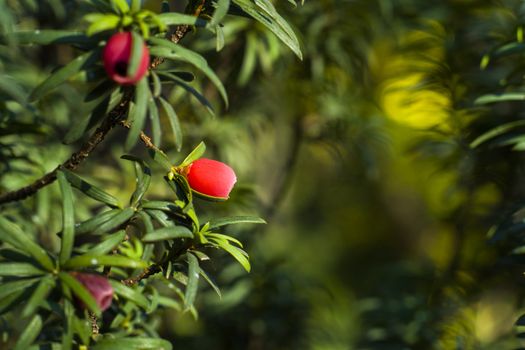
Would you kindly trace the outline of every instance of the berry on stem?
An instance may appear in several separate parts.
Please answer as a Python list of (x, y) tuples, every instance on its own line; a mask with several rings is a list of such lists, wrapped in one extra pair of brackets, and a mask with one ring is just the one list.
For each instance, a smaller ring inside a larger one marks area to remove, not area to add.
[(204, 158), (200, 158), (192, 163), (186, 168), (185, 173), (189, 184), (192, 190), (205, 195), (208, 196), (227, 199), (233, 187), (237, 180), (235, 173), (231, 167), (221, 162)]
[(107, 278), (96, 274), (84, 273), (75, 272), (70, 274), (79, 281), (89, 292), (92, 295), (100, 309), (103, 311), (109, 308), (112, 302), (113, 296), (113, 289)]
[(132, 42), (133, 38), (131, 32), (121, 32), (113, 35), (108, 41), (103, 51), (103, 61), (105, 69), (110, 78), (119, 84), (124, 85), (134, 85), (146, 74), (150, 61), (149, 48), (144, 44), (143, 46), (141, 59), (137, 70), (134, 76), (128, 76), (128, 68), (131, 57)]

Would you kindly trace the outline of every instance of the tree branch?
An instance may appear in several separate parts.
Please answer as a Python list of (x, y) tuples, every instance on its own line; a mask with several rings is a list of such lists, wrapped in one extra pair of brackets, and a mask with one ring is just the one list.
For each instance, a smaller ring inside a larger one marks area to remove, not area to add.
[(138, 283), (144, 279), (146, 279), (155, 274), (162, 271), (162, 265), (170, 261), (174, 261), (183, 255), (191, 246), (191, 242), (186, 244), (176, 250), (172, 249), (169, 254), (162, 259), (158, 262), (151, 265), (143, 270), (140, 274), (135, 277), (131, 277), (120, 281), (123, 283), (128, 286), (132, 286)]
[(132, 93), (128, 91), (124, 96), (121, 103), (112, 110), (93, 134), (81, 147), (78, 151), (72, 154), (70, 158), (50, 172), (46, 174), (29, 185), (13, 191), (0, 195), (0, 204), (24, 199), (35, 193), (42, 188), (52, 183), (56, 180), (58, 170), (63, 169), (73, 170), (77, 168), (83, 160), (85, 160), (101, 141), (102, 142), (108, 133), (125, 113), (128, 107), (132, 97)]
[(124, 284), (128, 286), (132, 286), (140, 282), (141, 280), (146, 279), (151, 276), (161, 271), (161, 268), (159, 264), (154, 264), (144, 269), (138, 276), (126, 279), (121, 281)]
[[(11, 191), (0, 195), (0, 204), (22, 200), (34, 194), (44, 187), (52, 183), (56, 180), (58, 170), (62, 169), (75, 170), (91, 153), (104, 139), (109, 132), (117, 123), (121, 122), (122, 117), (124, 116), (133, 97), (133, 92), (128, 89), (119, 105), (112, 110), (93, 134), (81, 147), (78, 151), (72, 154), (70, 158), (50, 172), (28, 185), (17, 190)], [(189, 31), (190, 27), (186, 25), (179, 25), (171, 36), (171, 41), (178, 44)], [(149, 68), (154, 69), (164, 62), (164, 58), (156, 57), (151, 64)], [(147, 146), (150, 145), (156, 148), (145, 134), (141, 132), (141, 139)]]

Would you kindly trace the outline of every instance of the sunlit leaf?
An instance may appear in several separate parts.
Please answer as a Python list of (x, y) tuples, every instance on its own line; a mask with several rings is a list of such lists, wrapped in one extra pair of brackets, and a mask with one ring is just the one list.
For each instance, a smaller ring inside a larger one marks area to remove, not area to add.
[(209, 24), (211, 28), (212, 27), (219, 25), (228, 12), (230, 4), (230, 0), (217, 0), (215, 5), (215, 9), (211, 20)]
[(471, 142), (470, 147), (475, 148), (491, 139), (492, 139), (505, 133), (516, 128), (516, 127), (525, 126), (525, 120), (519, 120), (508, 123), (502, 124), (486, 132), (479, 136), (473, 141)]
[(89, 255), (85, 254), (87, 255), (82, 255), (73, 257), (62, 266), (67, 269), (75, 269), (87, 267), (106, 266), (113, 266), (129, 268), (142, 268), (148, 265), (143, 261), (122, 256), (114, 255)]
[(227, 252), (235, 258), (247, 272), (250, 272), (251, 268), (248, 257), (245, 251), (237, 247), (232, 245), (227, 241), (222, 239), (210, 238), (209, 240), (217, 244), (221, 248)]
[(207, 21), (199, 17), (173, 12), (169, 12), (167, 13), (163, 13), (157, 16), (164, 24), (168, 26), (175, 25), (192, 25), (198, 27), (203, 27), (207, 25)]
[(193, 234), (191, 230), (184, 226), (170, 226), (168, 227), (162, 228), (146, 234), (142, 239), (143, 242), (152, 242), (182, 238), (193, 238)]
[(103, 241), (89, 249), (86, 253), (87, 255), (91, 255), (95, 256), (107, 254), (113, 250), (123, 241), (126, 234), (126, 230), (121, 230), (107, 236)]
[(209, 230), (213, 230), (220, 227), (228, 225), (245, 223), (252, 224), (266, 224), (266, 221), (264, 219), (254, 216), (232, 216), (230, 217), (226, 217), (217, 219), (213, 219), (209, 221)]
[(134, 289), (114, 280), (110, 280), (110, 284), (111, 284), (116, 294), (138, 305), (144, 309), (149, 309), (150, 304), (147, 298), (143, 295), (141, 291)]
[(40, 275), (45, 274), (45, 271), (34, 265), (28, 263), (10, 262), (0, 262), (0, 276), (9, 276), (22, 277)]
[(233, 0), (231, 1), (241, 8), (241, 9), (270, 30), (284, 43), (302, 60), (302, 54), (298, 39), (292, 29), (287, 23), (275, 10), (269, 1), (256, 0), (254, 4), (251, 0)]
[(518, 101), (524, 101), (525, 99), (525, 93), (519, 92), (508, 92), (508, 93), (484, 95), (478, 98), (474, 101), (475, 104), (480, 105), (499, 102)]
[(192, 163), (202, 157), (206, 150), (206, 146), (204, 142), (202, 140), (192, 151), (183, 161), (180, 165), (181, 166), (186, 166)]
[(235, 238), (227, 235), (215, 233), (207, 233), (206, 236), (208, 238), (216, 238), (222, 240), (228, 241), (236, 244), (242, 248), (243, 247), (242, 242)]
[(89, 350), (117, 350), (121, 349), (134, 350), (171, 350), (172, 348), (171, 343), (163, 339), (157, 338), (135, 337), (133, 338), (118, 338), (108, 337), (100, 340), (95, 343)]
[(115, 11), (116, 11), (121, 14), (127, 14), (130, 10), (130, 8), (128, 2), (125, 0), (110, 0), (110, 2)]
[(121, 17), (115, 14), (109, 14), (93, 13), (85, 16), (84, 19), (91, 23), (86, 31), (87, 36), (91, 36), (102, 31), (116, 29), (121, 21)]

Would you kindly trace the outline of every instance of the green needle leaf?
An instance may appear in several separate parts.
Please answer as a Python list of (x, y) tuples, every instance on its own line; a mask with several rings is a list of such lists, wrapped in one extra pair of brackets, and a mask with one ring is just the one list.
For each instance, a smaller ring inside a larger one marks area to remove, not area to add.
[(299, 42), (294, 32), (289, 25), (276, 11), (272, 3), (268, 0), (255, 0), (255, 4), (250, 0), (232, 0), (232, 2), (239, 6), (243, 11), (265, 26), (271, 31), (285, 44), (296, 54), (299, 59), (302, 59), (302, 54)]
[(134, 303), (144, 309), (149, 309), (150, 304), (147, 298), (143, 295), (141, 291), (131, 288), (119, 282), (110, 279), (110, 284), (111, 284), (116, 294)]
[(85, 253), (88, 255), (93, 255), (97, 256), (106, 254), (110, 252), (114, 249), (123, 241), (126, 234), (125, 230), (121, 230), (113, 234), (108, 235), (102, 242), (96, 245), (90, 249)]
[(3, 282), (0, 286), (0, 300), (2, 300), (8, 296), (14, 293), (25, 289), (28, 288), (40, 280), (40, 278), (32, 278), (30, 279), (26, 279), (7, 282)]
[(108, 337), (98, 341), (93, 347), (89, 346), (91, 350), (117, 350), (121, 349), (132, 350), (172, 350), (172, 346), (171, 343), (163, 339), (157, 338), (136, 337), (134, 338), (118, 338)]
[(16, 345), (13, 350), (24, 350), (28, 349), (31, 344), (33, 343), (40, 333), (43, 324), (42, 319), (40, 315), (35, 315), (26, 327), (20, 336), (18, 341)]
[(0, 216), (0, 240), (4, 241), (25, 252), (26, 252), (38, 261), (38, 263), (48, 271), (54, 271), (55, 267), (53, 262), (44, 249), (33, 240), (15, 224)]
[(34, 265), (29, 263), (11, 262), (2, 262), (0, 265), (0, 276), (11, 276), (20, 277), (40, 275), (45, 274), (45, 271)]
[(180, 123), (179, 119), (172, 106), (165, 100), (161, 97), (159, 97), (159, 102), (160, 100), (161, 105), (166, 113), (172, 129), (174, 138), (174, 142), (178, 151), (180, 151), (182, 147), (182, 137), (183, 137)]
[(137, 182), (136, 189), (132, 195), (130, 205), (135, 206), (141, 201), (145, 193), (149, 187), (151, 180), (151, 169), (147, 166), (146, 162), (139, 158), (134, 156), (129, 155), (125, 155), (120, 158), (133, 161), (135, 166), (137, 177), (136, 175)]
[(60, 263), (62, 263), (69, 259), (71, 255), (74, 243), (74, 215), (73, 196), (72, 189), (63, 172), (59, 171), (57, 175), (58, 180), (62, 194), (62, 218), (63, 224), (61, 242), (61, 248), (59, 258)]
[(163, 23), (168, 26), (175, 25), (190, 25), (198, 27), (203, 27), (207, 25), (207, 23), (204, 19), (194, 16), (173, 12), (166, 12), (156, 16)]
[(89, 62), (94, 60), (99, 54), (99, 49), (94, 52), (89, 52), (79, 56), (65, 66), (59, 69), (48, 77), (48, 78), (35, 88), (29, 97), (29, 101), (36, 101), (49, 92), (63, 83), (68, 79), (82, 70)]
[(132, 43), (129, 64), (127, 70), (127, 76), (131, 77), (135, 76), (142, 60), (144, 41), (142, 37), (136, 32), (132, 31), (131, 33), (132, 37)]
[(197, 294), (198, 286), (199, 276), (200, 269), (198, 260), (196, 256), (189, 252), (186, 254), (188, 261), (188, 282), (186, 287), (185, 296), (185, 308), (188, 309), (193, 306)]
[(168, 40), (157, 38), (149, 39), (153, 44), (158, 45), (151, 48), (150, 53), (155, 56), (164, 57), (170, 59), (183, 61), (192, 65), (204, 73), (216, 87), (221, 95), (227, 107), (228, 105), (228, 99), (226, 91), (221, 81), (214, 71), (209, 66), (205, 58), (194, 51), (185, 48)]
[(138, 83), (136, 89), (135, 98), (135, 102), (134, 107), (130, 116), (131, 127), (125, 142), (125, 149), (128, 151), (135, 145), (144, 126), (146, 118), (147, 108), (148, 107), (147, 103), (150, 97), (150, 93), (146, 77), (143, 77)]
[(209, 24), (210, 26), (211, 27), (219, 25), (228, 12), (230, 4), (230, 0), (219, 0), (217, 1), (216, 2), (216, 7), (211, 20)]
[(219, 238), (209, 238), (209, 241), (217, 244), (221, 248), (227, 252), (235, 258), (243, 267), (247, 272), (250, 272), (251, 268), (248, 257), (247, 253), (242, 249), (232, 245), (226, 240)]
[(158, 147), (162, 146), (161, 145), (162, 131), (161, 129), (159, 115), (157, 106), (154, 99), (150, 98), (148, 101), (148, 110), (149, 118), (151, 122), (152, 134), (153, 143)]
[(195, 147), (189, 155), (185, 158), (181, 164), (181, 166), (186, 166), (192, 163), (196, 160), (202, 157), (203, 154), (205, 153), (206, 147), (205, 143), (202, 141)]
[(115, 197), (101, 189), (89, 183), (74, 173), (66, 169), (62, 169), (62, 171), (65, 175), (70, 184), (75, 188), (79, 190), (88, 196), (98, 201), (106, 204), (111, 207), (121, 207), (118, 201)]
[(89, 255), (85, 255), (75, 256), (69, 260), (64, 264), (64, 268), (69, 269), (75, 269), (88, 267), (107, 266), (114, 266), (128, 268), (143, 268), (147, 266), (147, 265), (144, 261), (133, 259), (127, 257), (115, 255)]
[(108, 221), (115, 216), (123, 211), (119, 209), (111, 209), (89, 219), (81, 223), (76, 226), (76, 234), (78, 235), (83, 234), (90, 233), (96, 230), (99, 226)]
[[(37, 45), (64, 44), (82, 44), (92, 42), (92, 40), (85, 36), (82, 32), (65, 30), (36, 30), (32, 31), (20, 31), (6, 34), (5, 37), (16, 42), (17, 44), (24, 45), (32, 44)], [(0, 43), (5, 43), (4, 37), (0, 37)]]
[(220, 227), (233, 224), (247, 223), (256, 224), (266, 224), (266, 221), (264, 219), (254, 216), (233, 216), (229, 217), (226, 217), (218, 219), (214, 219), (210, 220), (209, 224), (209, 230), (213, 230)]
[(193, 238), (193, 234), (191, 230), (184, 226), (168, 226), (170, 227), (161, 228), (145, 235), (142, 239), (143, 242), (155, 242), (159, 241), (175, 239), (180, 238)]
[(44, 302), (49, 294), (56, 284), (55, 279), (50, 276), (42, 278), (40, 282), (27, 303), (22, 312), (22, 317), (27, 317), (34, 313), (37, 308)]
[(91, 233), (94, 235), (98, 235), (102, 234), (107, 233), (112, 230), (127, 222), (135, 213), (135, 209), (128, 207), (123, 210), (119, 213), (109, 219), (102, 224)]

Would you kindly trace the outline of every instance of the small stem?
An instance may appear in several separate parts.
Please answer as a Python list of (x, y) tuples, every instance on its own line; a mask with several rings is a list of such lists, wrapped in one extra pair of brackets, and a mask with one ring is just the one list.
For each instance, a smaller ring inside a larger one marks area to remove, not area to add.
[(92, 311), (88, 312), (89, 316), (89, 319), (91, 323), (92, 331), (92, 336), (97, 336), (99, 333), (99, 327), (97, 322), (98, 322), (96, 315)]
[(153, 264), (142, 271), (138, 276), (131, 278), (130, 278), (120, 281), (124, 284), (128, 286), (132, 286), (140, 282), (141, 280), (146, 279), (151, 276), (161, 271), (161, 268), (159, 264)]
[[(141, 140), (147, 148), (153, 149), (157, 151), (158, 152), (165, 153), (153, 143), (151, 137), (150, 137), (142, 131), (140, 133), (140, 138)], [(128, 129), (130, 129), (132, 125), (125, 120), (121, 120), (119, 124)]]
[(126, 279), (120, 281), (124, 284), (128, 286), (132, 286), (138, 283), (144, 279), (146, 279), (155, 274), (162, 271), (162, 265), (167, 262), (178, 258), (184, 254), (191, 246), (191, 241), (181, 247), (177, 250), (171, 250), (170, 253), (158, 262), (149, 266), (142, 271), (138, 276), (131, 278)]

